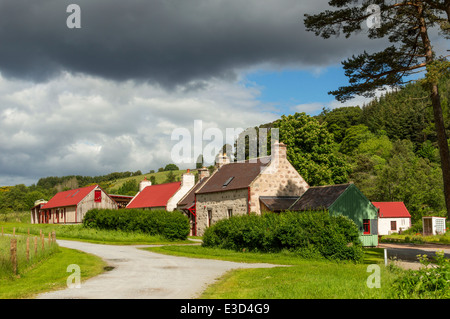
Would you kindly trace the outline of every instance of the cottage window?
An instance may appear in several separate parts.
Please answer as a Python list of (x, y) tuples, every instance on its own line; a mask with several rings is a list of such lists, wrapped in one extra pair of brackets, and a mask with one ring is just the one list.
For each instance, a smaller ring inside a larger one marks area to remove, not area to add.
[(368, 234), (372, 233), (370, 231), (370, 219), (363, 219), (363, 232), (364, 234)]
[(228, 218), (231, 218), (233, 213), (233, 209), (228, 209)]
[(392, 231), (396, 231), (397, 229), (397, 225), (396, 221), (391, 221), (390, 225), (391, 223), (391, 229)]
[(100, 202), (101, 202), (102, 197), (101, 190), (95, 190), (94, 201), (99, 203)]

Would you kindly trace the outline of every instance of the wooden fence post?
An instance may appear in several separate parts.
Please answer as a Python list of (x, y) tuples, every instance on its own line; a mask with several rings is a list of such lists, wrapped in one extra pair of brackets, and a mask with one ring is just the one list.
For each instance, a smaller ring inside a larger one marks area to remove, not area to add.
[(10, 255), (12, 267), (13, 267), (13, 272), (15, 276), (17, 273), (17, 239), (15, 238), (11, 238), (10, 245)]
[(26, 244), (26, 259), (28, 263), (29, 259), (29, 252), (30, 248), (29, 245), (30, 247), (29, 242), (29, 237), (27, 237)]
[(37, 236), (35, 236), (34, 241), (34, 253), (36, 257), (37, 254)]
[(52, 242), (55, 243), (56, 243), (56, 233), (54, 230), (52, 233)]
[(41, 237), (41, 246), (43, 252), (45, 250), (44, 243), (44, 236), (42, 233), (40, 237)]
[(15, 227), (13, 227), (13, 237), (15, 237)]
[(50, 247), (52, 243), (51, 240), (51, 232), (49, 232), (48, 237), (48, 243), (49, 247)]

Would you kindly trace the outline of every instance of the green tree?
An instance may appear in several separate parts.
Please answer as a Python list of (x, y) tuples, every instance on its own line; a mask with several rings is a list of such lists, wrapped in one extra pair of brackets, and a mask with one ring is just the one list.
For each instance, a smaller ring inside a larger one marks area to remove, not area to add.
[(176, 176), (171, 169), (167, 174), (166, 177), (165, 183), (169, 183), (177, 181), (176, 180)]
[(447, 212), (450, 216), (450, 156), (438, 84), (440, 76), (449, 72), (450, 63), (443, 57), (438, 57), (434, 52), (429, 32), (433, 28), (439, 28), (442, 35), (446, 36), (450, 35), (450, 0), (379, 1), (363, 0), (358, 4), (353, 0), (331, 0), (328, 5), (338, 8), (334, 11), (329, 10), (313, 15), (305, 14), (305, 23), (307, 31), (313, 31), (316, 35), (326, 38), (343, 33), (347, 38), (356, 33), (360, 33), (363, 23), (373, 19), (374, 8), (379, 9), (379, 15), (375, 16), (377, 25), (368, 28), (367, 32), (370, 39), (386, 39), (393, 44), (379, 52), (371, 53), (364, 52), (347, 60), (342, 62), (346, 74), (349, 78), (349, 84), (331, 92), (338, 100), (345, 101), (356, 95), (374, 97), (376, 89), (381, 89), (387, 86), (398, 87), (404, 84), (404, 78), (420, 70), (425, 70), (425, 78), (422, 83), (429, 93), (439, 148)]
[(351, 127), (362, 123), (362, 109), (359, 107), (350, 106), (352, 107), (342, 107), (334, 109), (330, 111), (325, 108), (323, 111), (318, 117), (319, 122), (323, 123), (327, 126), (328, 131), (334, 135), (334, 138), (337, 143), (341, 143), (345, 136), (346, 130)]
[(134, 196), (139, 190), (139, 186), (136, 180), (134, 179), (132, 179), (127, 181), (118, 189), (117, 193), (123, 195), (129, 195)]
[(167, 164), (164, 169), (164, 171), (180, 170), (179, 169), (179, 167), (177, 165), (173, 164)]
[(280, 141), (287, 145), (287, 157), (290, 162), (308, 183), (313, 186), (318, 185), (335, 184), (347, 182), (350, 168), (341, 155), (337, 151), (338, 146), (333, 139), (333, 135), (328, 132), (325, 126), (321, 124), (315, 119), (304, 113), (296, 113), (293, 115), (283, 116), (273, 124), (279, 129)]
[(373, 134), (369, 131), (368, 127), (362, 124), (352, 126), (345, 131), (345, 136), (342, 141), (340, 145), (340, 151), (345, 154), (349, 155), (352, 154), (361, 143), (373, 137)]
[(441, 215), (445, 210), (445, 203), (442, 191), (442, 173), (438, 165), (431, 163), (426, 159), (417, 156), (414, 152), (412, 142), (407, 140), (399, 140), (393, 144), (392, 157), (384, 167), (377, 177), (376, 182), (377, 192), (375, 200), (386, 201), (403, 201), (410, 212), (414, 221), (420, 220), (423, 215), (431, 214)]

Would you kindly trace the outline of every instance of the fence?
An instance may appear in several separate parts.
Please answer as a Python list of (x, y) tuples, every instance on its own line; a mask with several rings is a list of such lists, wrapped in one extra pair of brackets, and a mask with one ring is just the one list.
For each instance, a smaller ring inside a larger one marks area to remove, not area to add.
[(0, 276), (2, 273), (11, 273), (16, 276), (18, 273), (19, 266), (23, 266), (23, 268), (40, 260), (44, 257), (54, 252), (56, 247), (56, 235), (55, 231), (48, 233), (48, 240), (41, 230), (40, 231), (39, 240), (37, 236), (31, 236), (28, 228), (28, 235), (24, 235), (16, 236), (14, 227), (12, 235), (5, 236), (4, 231), (2, 226), (1, 231), (0, 246), (1, 250), (0, 261), (3, 269), (0, 269)]

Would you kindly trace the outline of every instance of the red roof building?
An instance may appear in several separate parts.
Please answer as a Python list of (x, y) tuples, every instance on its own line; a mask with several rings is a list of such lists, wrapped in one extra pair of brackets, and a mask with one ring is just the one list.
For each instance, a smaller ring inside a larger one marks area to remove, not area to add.
[(127, 206), (128, 209), (135, 208), (158, 208), (165, 209), (171, 197), (179, 190), (181, 186), (181, 182), (174, 182), (172, 183), (160, 184), (147, 186), (133, 198)]
[(372, 202), (375, 207), (379, 208), (379, 212), (378, 213), (380, 218), (411, 218), (411, 216), (409, 212), (403, 202)]
[(411, 227), (411, 216), (409, 212), (403, 202), (372, 202), (373, 205), (378, 208), (378, 235), (388, 235), (392, 233), (397, 233), (407, 229)]
[(41, 206), (39, 210), (35, 209), (32, 210), (32, 216), (31, 220), (37, 223), (81, 223), (86, 212), (91, 209), (96, 208), (117, 209), (117, 203), (97, 185), (93, 185), (87, 187), (79, 188), (58, 193), (46, 203)]

